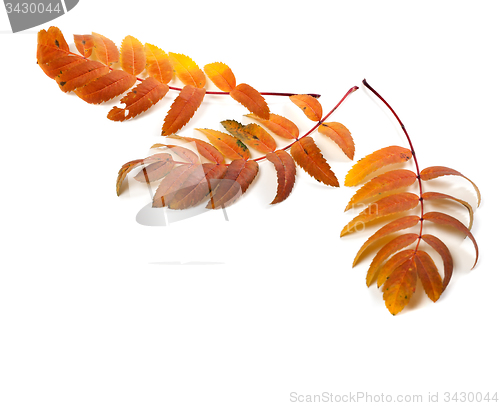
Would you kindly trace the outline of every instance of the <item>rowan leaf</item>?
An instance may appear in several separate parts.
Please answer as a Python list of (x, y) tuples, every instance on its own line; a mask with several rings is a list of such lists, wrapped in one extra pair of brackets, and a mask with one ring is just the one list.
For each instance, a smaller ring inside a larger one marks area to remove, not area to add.
[[(208, 143), (204, 141), (195, 138), (178, 136), (179, 135), (171, 135), (168, 137), (194, 143), (199, 154), (210, 161), (216, 163), (220, 164), (224, 163), (224, 156), (215, 147)], [(163, 144), (157, 144), (159, 145), (166, 146)]]
[(186, 85), (173, 102), (164, 120), (161, 135), (166, 136), (173, 134), (179, 130), (187, 124), (201, 104), (205, 95), (205, 89), (201, 88), (197, 88), (190, 85)]
[(347, 211), (356, 205), (374, 197), (383, 195), (405, 187), (411, 186), (417, 179), (416, 174), (408, 170), (400, 169), (387, 172), (373, 178), (357, 191), (355, 195), (353, 196), (345, 209)]
[(75, 94), (87, 103), (98, 104), (105, 102), (123, 93), (134, 85), (136, 81), (136, 77), (120, 70), (114, 70), (103, 76), (101, 76), (82, 87), (75, 89)]
[(128, 35), (123, 40), (121, 45), (120, 56), (120, 64), (123, 70), (128, 73), (134, 76), (138, 76), (146, 67), (146, 57), (145, 53), (144, 48), (141, 42), (132, 36)]
[(119, 196), (121, 192), (121, 188), (123, 181), (126, 177), (128, 173), (136, 167), (144, 162), (144, 159), (139, 159), (137, 160), (129, 161), (122, 166), (119, 171), (116, 183), (116, 190), (117, 196)]
[(382, 227), (370, 237), (367, 240), (359, 250), (353, 262), (353, 267), (356, 265), (364, 251), (372, 244), (377, 241), (395, 232), (412, 227), (420, 222), (420, 216), (406, 216), (401, 218), (396, 219)]
[(146, 58), (146, 68), (148, 75), (154, 78), (160, 82), (160, 83), (167, 84), (172, 80), (173, 76), (173, 69), (170, 62), (167, 54), (160, 48), (152, 44), (146, 43), (144, 47), (145, 54)]
[(64, 71), (56, 77), (56, 81), (63, 92), (67, 92), (72, 91), (80, 87), (85, 85), (95, 79), (108, 73), (110, 68), (97, 61), (86, 60), (82, 63), (74, 65), (69, 69)]
[(182, 54), (169, 52), (168, 56), (173, 67), (175, 74), (183, 84), (192, 86), (198, 88), (202, 88), (205, 86), (206, 80), (205, 74), (191, 58)]
[(249, 85), (244, 83), (241, 83), (231, 90), (229, 94), (234, 99), (247, 108), (250, 112), (255, 114), (259, 117), (266, 120), (270, 119), (270, 112), (267, 103), (262, 95), (255, 89)]
[(358, 161), (351, 169), (346, 176), (344, 184), (347, 186), (355, 186), (364, 181), (369, 175), (385, 166), (397, 163), (407, 162), (412, 157), (412, 153), (409, 149), (397, 146), (391, 146), (383, 148), (372, 153)]
[(290, 152), (296, 163), (306, 171), (310, 175), (318, 181), (330, 186), (337, 187), (339, 186), (338, 180), (327, 162), (324, 158), (319, 149), (312, 138), (308, 136), (300, 139), (292, 145)]
[(207, 208), (216, 209), (226, 207), (232, 204), (243, 194), (244, 194), (257, 175), (259, 168), (258, 164), (252, 160), (237, 159), (233, 161), (228, 165), (226, 174), (218, 183), (217, 187), (214, 192), (209, 203), (208, 202)]
[(417, 250), (414, 261), (417, 269), (417, 273), (427, 295), (433, 302), (437, 301), (443, 291), (443, 282), (435, 264), (432, 258), (425, 251)]
[(417, 277), (416, 266), (413, 259), (408, 259), (396, 268), (391, 274), (385, 283), (383, 287), (384, 292), (383, 297), (387, 308), (391, 314), (395, 315), (401, 311), (408, 303), (416, 288)]
[(229, 92), (233, 90), (236, 86), (236, 80), (234, 75), (232, 71), (226, 64), (219, 62), (214, 62), (204, 66), (205, 73), (209, 78), (221, 91), (225, 92)]
[(273, 137), (259, 125), (253, 123), (244, 125), (234, 120), (227, 120), (220, 122), (229, 133), (243, 142), (247, 145), (255, 149), (260, 152), (265, 153), (273, 152), (276, 148), (276, 143)]
[(286, 152), (282, 150), (277, 150), (279, 151), (267, 153), (266, 158), (273, 163), (277, 172), (278, 182), (278, 187), (276, 196), (271, 204), (279, 203), (285, 200), (290, 194), (294, 185), (296, 172), (295, 162), (291, 156)]
[(250, 158), (250, 153), (247, 147), (243, 142), (229, 134), (216, 130), (207, 129), (203, 129), (197, 128), (197, 130), (201, 132), (205, 135), (212, 145), (213, 145), (225, 156), (229, 159), (233, 160), (242, 159), (246, 160)]
[(343, 124), (336, 122), (323, 122), (318, 128), (318, 132), (326, 136), (335, 142), (341, 149), (349, 159), (353, 160), (354, 156), (355, 148), (354, 142), (350, 132)]
[(39, 30), (37, 37), (37, 63), (42, 64), (47, 63), (63, 57), (67, 56), (69, 52), (69, 47), (62, 33), (59, 28), (52, 26), (47, 30)]
[(122, 121), (130, 119), (142, 113), (150, 108), (165, 96), (169, 89), (167, 85), (161, 83), (152, 77), (148, 77), (142, 82), (126, 94), (120, 101), (121, 103), (125, 104), (125, 108), (114, 107), (109, 112), (107, 118), (113, 121)]
[(312, 121), (320, 121), (323, 115), (321, 103), (315, 98), (309, 95), (305, 94), (298, 95), (293, 95), (289, 97), (292, 102), (296, 105), (303, 110), (304, 114)]
[(197, 164), (201, 162), (197, 154), (189, 149), (186, 148), (181, 146), (175, 145), (164, 145), (169, 151), (175, 154), (189, 163)]
[(443, 261), (444, 268), (443, 291), (445, 290), (451, 279), (453, 272), (453, 259), (449, 250), (447, 246), (438, 238), (432, 235), (428, 234), (423, 234), (422, 239), (438, 253), (441, 257)]
[(269, 119), (267, 120), (261, 118), (255, 114), (247, 114), (246, 116), (253, 119), (257, 121), (263, 125), (275, 134), (280, 137), (288, 139), (297, 139), (299, 136), (299, 129), (293, 122), (286, 118), (282, 116), (276, 114), (270, 113)]
[(427, 192), (422, 194), (422, 198), (427, 201), (432, 200), (442, 199), (451, 200), (455, 201), (461, 204), (468, 210), (469, 216), (469, 224), (468, 229), (471, 230), (473, 222), (473, 210), (470, 204), (465, 201), (446, 194), (435, 192)]
[(479, 256), (479, 252), (477, 243), (475, 239), (469, 229), (458, 220), (453, 217), (441, 212), (428, 212), (423, 215), (424, 220), (428, 220), (437, 224), (451, 226), (466, 235), (472, 242), (474, 246), (476, 254), (475, 262), (472, 268), (474, 268), (477, 262)]
[[(150, 183), (161, 179), (166, 176), (175, 165), (172, 159), (172, 155), (165, 153), (167, 154), (155, 154), (157, 155), (161, 155), (165, 156), (160, 160), (156, 160), (145, 167), (133, 178), (140, 182)], [(151, 159), (146, 159), (144, 163), (151, 162)]]
[(76, 35), (75, 33), (74, 38), (75, 45), (77, 49), (85, 58), (89, 58), (92, 54), (93, 49), (94, 45), (94, 39), (92, 35)]
[(114, 42), (102, 35), (94, 32), (92, 34), (94, 43), (95, 55), (99, 61), (106, 65), (110, 65), (111, 63), (118, 62), (120, 57), (120, 54), (118, 49)]
[[(409, 249), (398, 252), (388, 259), (385, 263), (381, 265), (378, 272), (377, 281), (377, 285), (379, 288), (383, 285), (394, 270), (398, 267), (404, 262), (415, 255), (415, 249)], [(374, 281), (370, 281), (370, 283)]]
[(175, 167), (163, 178), (158, 187), (153, 198), (152, 207), (167, 207), (176, 194), (182, 187), (182, 186), (195, 170), (199, 169), (199, 165), (193, 164), (187, 164), (185, 165), (180, 165)]
[(398, 213), (413, 209), (420, 203), (420, 197), (413, 193), (405, 192), (388, 196), (387, 196), (371, 204), (363, 211), (346, 225), (341, 232), (341, 237), (349, 233), (359, 230), (359, 225), (361, 224), (363, 230), (367, 223), (372, 221), (389, 215)]
[(368, 287), (376, 279), (379, 273), (380, 269), (382, 265), (391, 255), (415, 242), (419, 236), (418, 234), (414, 233), (408, 233), (396, 237), (383, 246), (377, 253), (373, 259), (367, 272), (366, 280)]
[(72, 55), (67, 54), (56, 59), (47, 61), (49, 62), (39, 63), (39, 65), (46, 75), (52, 79), (54, 79), (59, 75), (77, 65), (86, 63), (86, 60), (80, 57)]
[(479, 207), (481, 200), (481, 195), (479, 189), (474, 182), (459, 172), (453, 169), (447, 167), (439, 166), (432, 166), (434, 167), (429, 167), (422, 170), (420, 174), (422, 180), (427, 181), (438, 177), (451, 175), (458, 176), (462, 177), (470, 182), (473, 186), (477, 194), (478, 202)]

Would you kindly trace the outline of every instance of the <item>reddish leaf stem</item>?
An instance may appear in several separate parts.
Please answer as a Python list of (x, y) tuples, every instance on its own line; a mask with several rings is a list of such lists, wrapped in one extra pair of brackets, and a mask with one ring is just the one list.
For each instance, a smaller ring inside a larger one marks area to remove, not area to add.
[(420, 219), (420, 231), (418, 240), (415, 248), (415, 252), (417, 252), (421, 239), (423, 231), (424, 211), (423, 194), (423, 190), (419, 167), (418, 162), (414, 148), (408, 133), (404, 125), (394, 110), (382, 96), (372, 87), (367, 83), (366, 79), (363, 79), (362, 83), (374, 94), (386, 105), (393, 114), (399, 123), (408, 141), (413, 157), (416, 169), (420, 195), (421, 216)]
[[(300, 137), (299, 137), (294, 141), (290, 144), (283, 148), (281, 150), (285, 151), (292, 147), (296, 142), (312, 133), (315, 130), (338, 108), (350, 94), (354, 92), (360, 88), (357, 86), (352, 86), (354, 87), (350, 88), (340, 101), (337, 103), (338, 104), (320, 120), (306, 133)], [(259, 161), (266, 158), (266, 156), (264, 156), (254, 159), (254, 161)]]
[[(260, 92), (261, 95), (266, 96), (289, 96), (296, 95), (296, 93), (292, 93), (270, 92)], [(229, 95), (229, 92), (215, 91), (206, 91), (206, 94), (217, 95)], [(68, 53), (74, 56), (76, 56), (86, 60), (90, 60), (89, 59), (79, 54), (68, 51)], [(181, 91), (183, 89), (177, 87), (169, 86), (169, 89), (177, 91)], [(313, 94), (307, 94), (315, 98), (320, 98), (321, 96), (320, 94), (316, 94), (312, 93)], [(136, 76), (136, 80), (143, 82), (145, 80)], [(112, 67), (108, 67), (111, 71), (114, 70)]]

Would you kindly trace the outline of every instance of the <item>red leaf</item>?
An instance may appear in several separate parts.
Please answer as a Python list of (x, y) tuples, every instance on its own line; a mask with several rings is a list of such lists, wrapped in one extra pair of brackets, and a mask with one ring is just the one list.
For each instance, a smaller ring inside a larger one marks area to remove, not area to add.
[(290, 194), (295, 182), (296, 169), (294, 160), (288, 153), (282, 150), (277, 150), (279, 151), (269, 153), (265, 156), (269, 161), (273, 163), (277, 172), (278, 180), (278, 187), (276, 196), (270, 204), (275, 204), (284, 201)]
[(427, 192), (422, 194), (422, 198), (425, 200), (430, 200), (443, 199), (452, 200), (457, 202), (461, 204), (468, 210), (469, 214), (469, 225), (468, 229), (471, 230), (473, 222), (473, 210), (471, 206), (466, 202), (462, 200), (446, 194), (435, 192)]
[(84, 60), (84, 62), (79, 64), (74, 65), (69, 69), (57, 76), (56, 81), (59, 85), (61, 90), (64, 92), (72, 91), (82, 86), (83, 86), (97, 78), (106, 74), (109, 72), (109, 68), (101, 63), (96, 61)]
[(452, 277), (453, 269), (453, 259), (450, 252), (448, 248), (441, 240), (434, 236), (427, 234), (422, 235), (422, 239), (434, 249), (442, 258), (444, 266), (443, 291), (447, 286)]
[(88, 103), (97, 104), (107, 101), (123, 93), (131, 87), (133, 86), (136, 81), (136, 77), (119, 70), (114, 70), (111, 72), (98, 78), (84, 86), (75, 90), (75, 94)]
[(416, 251), (414, 262), (415, 261), (418, 276), (421, 281), (427, 295), (434, 303), (438, 300), (443, 290), (443, 282), (435, 264), (431, 257), (424, 251)]
[(59, 28), (51, 26), (48, 30), (39, 30), (37, 38), (37, 60), (39, 64), (48, 63), (57, 59), (67, 56), (69, 52), (69, 47), (62, 33)]

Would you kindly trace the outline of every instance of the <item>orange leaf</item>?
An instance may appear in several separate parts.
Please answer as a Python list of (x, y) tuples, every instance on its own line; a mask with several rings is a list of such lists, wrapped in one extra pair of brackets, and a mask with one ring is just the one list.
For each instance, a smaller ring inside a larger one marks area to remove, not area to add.
[(109, 65), (114, 62), (118, 62), (120, 57), (119, 51), (117, 47), (114, 42), (104, 36), (94, 32), (92, 34), (94, 42), (95, 56), (96, 54), (97, 59), (106, 65)]
[(398, 251), (408, 246), (417, 240), (418, 234), (414, 233), (410, 233), (401, 235), (393, 239), (381, 248), (375, 256), (372, 261), (368, 270), (366, 280), (368, 286), (376, 279), (379, 272), (382, 264), (392, 255)]
[(452, 277), (453, 269), (453, 259), (450, 252), (448, 248), (441, 240), (434, 236), (427, 234), (422, 235), (422, 239), (436, 251), (441, 257), (443, 261), (444, 268), (443, 291), (447, 286)]
[(161, 135), (169, 135), (176, 132), (188, 123), (202, 102), (205, 95), (205, 89), (201, 88), (197, 88), (190, 85), (186, 85), (175, 99), (168, 112), (166, 117), (165, 117)]
[(116, 192), (118, 196), (120, 195), (122, 183), (123, 181), (126, 177), (129, 172), (136, 167), (144, 162), (143, 158), (138, 160), (134, 160), (126, 163), (119, 169), (118, 175), (116, 183)]
[(167, 207), (177, 192), (191, 175), (194, 171), (198, 169), (200, 165), (190, 164), (185, 165), (181, 165), (174, 168), (163, 178), (158, 187), (153, 198), (152, 207)]
[(181, 158), (190, 163), (191, 163), (195, 164), (200, 163), (200, 159), (196, 153), (186, 148), (180, 146), (174, 145), (165, 145), (169, 150), (169, 151), (174, 153)]
[(358, 231), (358, 225), (361, 224), (363, 229), (368, 222), (393, 214), (409, 210), (415, 208), (419, 203), (419, 196), (412, 193), (400, 193), (385, 197), (371, 204), (363, 211), (346, 225), (341, 232), (341, 237), (351, 232)]
[(421, 281), (427, 295), (434, 303), (438, 300), (443, 290), (443, 282), (435, 264), (431, 257), (424, 251), (416, 251), (414, 262), (415, 261), (418, 276)]
[(419, 223), (421, 217), (417, 216), (406, 216), (395, 220), (387, 224), (381, 228), (370, 237), (363, 245), (359, 250), (353, 262), (353, 267), (355, 266), (362, 254), (370, 245), (388, 235), (395, 232), (412, 227)]
[(109, 72), (109, 68), (101, 63), (96, 61), (85, 60), (83, 63), (77, 64), (56, 77), (56, 81), (59, 85), (61, 90), (64, 92), (68, 92), (76, 89)]
[(55, 77), (77, 65), (86, 63), (86, 60), (80, 57), (71, 55), (66, 55), (44, 63), (39, 63), (39, 65), (46, 75), (50, 77), (51, 79), (55, 79)]
[(388, 165), (407, 161), (413, 156), (409, 149), (397, 146), (390, 146), (379, 150), (372, 153), (358, 161), (351, 169), (346, 176), (344, 184), (347, 186), (355, 186), (363, 181), (371, 174), (381, 168)]
[(459, 172), (453, 169), (447, 167), (439, 166), (432, 166), (434, 167), (429, 167), (422, 170), (420, 175), (422, 180), (427, 181), (438, 177), (445, 176), (449, 175), (460, 176), (464, 178), (470, 182), (473, 186), (477, 194), (478, 200), (478, 207), (481, 200), (481, 196), (478, 188), (474, 182)]
[(89, 58), (91, 56), (94, 45), (94, 39), (92, 35), (74, 35), (74, 39), (75, 45), (77, 49), (85, 58)]
[(295, 182), (296, 169), (294, 160), (288, 153), (282, 150), (277, 150), (279, 151), (269, 153), (265, 156), (269, 161), (273, 163), (277, 172), (278, 180), (278, 187), (276, 196), (270, 204), (275, 204), (284, 201), (290, 194)]
[(148, 75), (154, 78), (160, 82), (160, 83), (167, 84), (172, 80), (173, 74), (173, 69), (168, 58), (168, 55), (160, 48), (148, 43), (146, 43), (144, 48), (146, 57), (146, 68)]
[(98, 78), (84, 86), (75, 90), (76, 95), (88, 103), (97, 104), (107, 101), (121, 94), (133, 86), (136, 81), (136, 77), (119, 70), (114, 70), (111, 72)]
[(235, 120), (226, 120), (221, 122), (224, 128), (231, 134), (242, 141), (247, 145), (255, 149), (260, 152), (265, 153), (273, 152), (276, 148), (276, 143), (269, 133), (257, 124), (252, 123), (247, 125), (243, 125)]
[(322, 123), (318, 128), (318, 132), (325, 135), (331, 139), (339, 146), (349, 159), (353, 160), (354, 156), (355, 148), (354, 142), (350, 132), (345, 126), (340, 123), (334, 122), (327, 123)]
[(182, 54), (174, 53), (170, 52), (168, 55), (171, 63), (173, 67), (175, 73), (181, 82), (186, 85), (190, 85), (197, 88), (203, 88), (206, 82), (206, 78), (203, 72), (191, 58)]
[(123, 70), (128, 73), (134, 76), (138, 76), (145, 68), (146, 64), (146, 57), (144, 49), (142, 43), (132, 36), (128, 35), (123, 40), (121, 45), (120, 56), (120, 64)]
[(401, 169), (399, 170), (390, 171), (373, 178), (357, 191), (355, 195), (353, 196), (344, 211), (350, 210), (355, 205), (369, 199), (405, 187), (412, 185), (416, 180), (417, 178), (415, 173), (408, 170)]
[(259, 117), (266, 120), (270, 119), (270, 112), (267, 103), (261, 94), (255, 89), (249, 85), (242, 82), (230, 91), (230, 96), (244, 106), (251, 112), (255, 114)]
[(148, 77), (124, 96), (120, 101), (126, 105), (126, 108), (113, 107), (108, 114), (108, 119), (115, 121), (122, 121), (130, 119), (140, 114), (150, 108), (163, 98), (168, 91), (169, 87), (159, 82), (153, 78)]
[(170, 154), (156, 154), (159, 155), (165, 155), (164, 159), (158, 160), (150, 164), (144, 168), (133, 178), (140, 182), (144, 182), (148, 183), (156, 181), (166, 176), (175, 165)]
[(259, 122), (266, 127), (275, 134), (283, 138), (290, 139), (297, 139), (299, 135), (299, 129), (293, 122), (286, 118), (275, 114), (271, 113), (268, 120), (264, 120), (255, 114), (247, 114), (246, 116), (251, 118)]
[(182, 186), (175, 194), (169, 203), (169, 208), (174, 209), (185, 209), (196, 205), (202, 202), (212, 191), (219, 181), (225, 174), (227, 170), (226, 166), (212, 163), (206, 163), (197, 166), (197, 169), (191, 173)]
[(315, 98), (309, 95), (305, 94), (301, 94), (299, 95), (294, 95), (290, 96), (290, 100), (296, 105), (303, 110), (304, 114), (312, 121), (320, 121), (322, 117), (323, 113), (322, 111), (322, 107), (319, 101)]
[(477, 242), (476, 241), (469, 229), (458, 220), (453, 217), (448, 215), (444, 213), (436, 212), (428, 212), (423, 215), (424, 220), (428, 220), (437, 224), (443, 225), (447, 225), (451, 226), (460, 231), (470, 238), (473, 243), (476, 252), (476, 256), (474, 264), (471, 268), (474, 268), (477, 262), (479, 254)]
[(69, 51), (69, 47), (62, 33), (59, 28), (51, 26), (48, 30), (39, 30), (37, 38), (37, 60), (39, 64), (47, 63), (68, 55)]
[(229, 92), (236, 87), (236, 80), (234, 75), (232, 71), (226, 64), (219, 62), (209, 64), (205, 65), (204, 70), (206, 74), (210, 79), (220, 90), (225, 92)]
[(218, 209), (219, 208), (227, 207), (235, 202), (241, 195), (245, 193), (249, 186), (255, 178), (259, 169), (259, 165), (253, 160), (246, 161), (242, 159), (238, 159), (233, 161), (228, 165), (226, 174), (223, 179), (219, 182), (211, 199), (206, 208)]
[(391, 274), (385, 283), (383, 288), (384, 292), (383, 296), (386, 306), (390, 312), (394, 315), (400, 312), (408, 303), (416, 288), (417, 278), (416, 266), (413, 259), (408, 259), (395, 269)]
[(317, 180), (331, 186), (338, 187), (339, 185), (338, 181), (335, 175), (331, 170), (329, 165), (322, 155), (320, 150), (317, 146), (312, 138), (307, 136), (302, 138), (293, 144), (290, 151), (292, 156), (299, 166), (303, 168), (306, 172)]
[(398, 267), (404, 262), (415, 254), (415, 249), (404, 250), (399, 252), (395, 254), (386, 261), (379, 269), (377, 280), (377, 286), (379, 287), (383, 285), (394, 270)]
[(195, 138), (176, 136), (178, 135), (170, 135), (169, 138), (179, 139), (188, 142), (192, 142), (195, 144), (196, 148), (200, 155), (209, 160), (215, 163), (221, 164), (224, 163), (224, 157), (215, 147), (208, 143), (204, 141)]
[(215, 146), (221, 153), (229, 159), (233, 160), (242, 159), (247, 160), (250, 156), (249, 150), (245, 144), (238, 139), (228, 134), (224, 133), (220, 131), (208, 129), (198, 129), (197, 130), (203, 133), (207, 137), (211, 144)]
[(470, 231), (473, 223), (473, 210), (469, 203), (460, 199), (454, 197), (446, 194), (435, 192), (427, 192), (422, 194), (422, 199), (426, 200), (446, 199), (455, 201), (461, 204), (468, 210), (469, 214), (469, 226), (468, 228)]

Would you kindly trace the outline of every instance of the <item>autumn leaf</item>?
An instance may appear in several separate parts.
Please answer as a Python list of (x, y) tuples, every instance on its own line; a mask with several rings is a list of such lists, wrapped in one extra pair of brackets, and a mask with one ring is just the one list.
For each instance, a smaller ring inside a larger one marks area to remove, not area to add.
[(37, 41), (37, 60), (38, 64), (43, 64), (67, 56), (69, 51), (69, 47), (62, 33), (59, 28), (51, 26), (48, 30), (42, 30), (38, 32)]
[(432, 258), (424, 251), (420, 250), (416, 252), (415, 259), (415, 264), (417, 269), (417, 273), (420, 280), (428, 297), (434, 302), (438, 300), (443, 290), (443, 282), (436, 266)]
[(77, 49), (85, 58), (89, 58), (92, 54), (93, 49), (94, 45), (94, 39), (92, 35), (74, 35), (74, 42)]
[(416, 266), (413, 259), (408, 259), (395, 269), (388, 278), (383, 287), (384, 292), (383, 296), (386, 306), (390, 312), (394, 315), (400, 312), (408, 303), (416, 288), (417, 276)]
[(207, 208), (216, 209), (226, 207), (232, 204), (243, 194), (244, 194), (257, 175), (259, 169), (258, 165), (255, 161), (249, 160), (238, 159), (233, 161), (228, 165), (226, 173), (224, 177), (218, 184), (212, 197), (207, 206)]
[(255, 89), (249, 85), (242, 82), (230, 91), (230, 96), (241, 104), (245, 107), (252, 113), (256, 114), (260, 118), (267, 120), (270, 118), (270, 112), (267, 103), (261, 94)]
[(166, 176), (175, 165), (170, 154), (167, 153), (163, 154), (157, 154), (154, 156), (144, 160), (144, 164), (150, 163), (140, 171), (134, 178), (136, 180), (140, 182), (150, 183), (161, 179)]
[(461, 204), (468, 210), (469, 216), (469, 225), (468, 229), (471, 230), (473, 223), (473, 210), (471, 205), (465, 201), (454, 197), (450, 195), (436, 192), (427, 192), (422, 194), (422, 198), (427, 201), (434, 200), (444, 199), (447, 200), (451, 200)]
[(152, 207), (167, 207), (175, 196), (175, 195), (182, 187), (182, 186), (195, 170), (196, 171), (200, 165), (192, 164), (189, 165), (183, 165), (177, 166), (170, 170), (167, 175), (163, 178), (158, 187), (153, 198)]
[[(188, 137), (183, 137), (175, 135), (170, 135), (169, 138), (179, 139), (190, 143), (194, 143), (199, 154), (210, 161), (216, 163), (220, 164), (224, 163), (224, 156), (213, 146), (205, 141), (194, 138)], [(163, 145), (162, 143), (158, 145)]]
[(354, 142), (350, 132), (345, 126), (340, 123), (334, 122), (323, 122), (318, 128), (318, 132), (325, 135), (336, 143), (341, 149), (349, 159), (353, 160), (354, 156), (355, 148)]
[(54, 79), (63, 72), (68, 70), (78, 65), (86, 63), (86, 60), (77, 56), (67, 54), (63, 56), (56, 59), (47, 61), (43, 63), (39, 63), (39, 65), (46, 75), (53, 79)]
[(94, 43), (95, 55), (99, 61), (106, 65), (110, 65), (111, 63), (118, 62), (120, 57), (120, 53), (117, 47), (114, 42), (104, 36), (94, 32), (92, 34)]
[(193, 60), (189, 57), (182, 54), (169, 52), (168, 56), (173, 68), (176, 75), (183, 84), (192, 86), (198, 88), (203, 88), (206, 82), (206, 78), (203, 72)]
[(246, 160), (250, 158), (250, 153), (246, 145), (241, 141), (235, 137), (226, 133), (216, 130), (206, 129), (202, 129), (198, 128), (197, 130), (203, 133), (207, 137), (211, 144), (215, 146), (221, 153), (229, 159), (234, 160), (241, 159)]
[(272, 162), (277, 172), (278, 180), (278, 187), (276, 196), (271, 204), (279, 203), (285, 200), (290, 194), (294, 185), (296, 172), (295, 163), (292, 157), (286, 152), (282, 150), (277, 150), (279, 151), (267, 153), (266, 158), (271, 162)]
[(132, 36), (128, 35), (123, 40), (121, 45), (120, 60), (120, 64), (123, 70), (128, 73), (134, 76), (138, 76), (145, 68), (146, 64), (146, 57), (144, 49), (142, 43)]
[(236, 80), (234, 75), (232, 71), (226, 64), (219, 62), (214, 62), (216, 63), (211, 63), (204, 66), (204, 70), (206, 74), (209, 78), (221, 91), (225, 92), (229, 92), (233, 90), (236, 86)]
[(134, 160), (126, 163), (121, 167), (118, 173), (118, 175), (116, 183), (116, 192), (119, 197), (121, 190), (121, 188), (122, 184), (128, 173), (136, 167), (144, 162), (143, 158), (138, 160)]
[(119, 70), (113, 70), (113, 71), (103, 76), (101, 76), (82, 87), (75, 89), (75, 94), (87, 103), (98, 104), (105, 102), (121, 94), (133, 86), (136, 81), (136, 77)]
[(307, 136), (307, 137), (302, 138), (293, 144), (290, 150), (291, 155), (297, 164), (301, 167), (310, 175), (320, 182), (330, 186), (338, 187), (339, 185), (338, 181), (335, 175), (331, 170), (330, 166), (324, 158), (321, 152), (311, 137)]
[(344, 184), (347, 186), (355, 186), (364, 181), (369, 175), (385, 166), (397, 163), (406, 162), (413, 156), (409, 149), (397, 146), (389, 146), (391, 147), (386, 147), (374, 152), (373, 153), (358, 161), (351, 169), (346, 176)]
[(108, 119), (115, 121), (122, 121), (130, 119), (142, 113), (154, 105), (165, 96), (169, 89), (170, 88), (151, 77), (149, 77), (135, 87), (119, 101), (127, 106), (124, 108), (114, 107), (108, 114)]
[(146, 68), (148, 75), (154, 78), (160, 82), (160, 83), (167, 84), (172, 80), (173, 76), (173, 69), (168, 58), (168, 55), (160, 48), (148, 43), (146, 43), (144, 47), (146, 58)]
[(444, 271), (443, 287), (443, 291), (445, 290), (451, 279), (453, 271), (453, 259), (451, 254), (447, 246), (438, 238), (433, 235), (427, 234), (422, 234), (422, 240), (426, 242), (430, 246), (440, 255), (443, 261)]
[(224, 128), (231, 134), (249, 146), (260, 152), (265, 153), (273, 152), (276, 148), (276, 142), (263, 128), (256, 124), (252, 123), (247, 125), (243, 125), (235, 120), (226, 120), (221, 122)]
[(108, 67), (99, 62), (87, 60), (84, 63), (78, 64), (65, 71), (56, 77), (56, 81), (59, 85), (61, 90), (64, 92), (72, 91), (103, 75), (107, 74), (109, 71)]
[(297, 139), (299, 136), (299, 130), (297, 126), (290, 120), (282, 116), (275, 114), (271, 113), (268, 120), (263, 119), (255, 114), (247, 114), (246, 116), (253, 119), (257, 121), (267, 128), (275, 134), (280, 137), (288, 139)]
[(165, 117), (161, 135), (166, 136), (176, 132), (188, 123), (202, 102), (205, 95), (205, 89), (196, 88), (190, 85), (186, 85), (176, 98), (170, 108), (166, 117)]
[(290, 96), (290, 100), (296, 105), (303, 110), (304, 114), (312, 121), (320, 121), (323, 115), (322, 107), (319, 101), (315, 98), (309, 95), (305, 94), (301, 94), (299, 95), (294, 95)]

